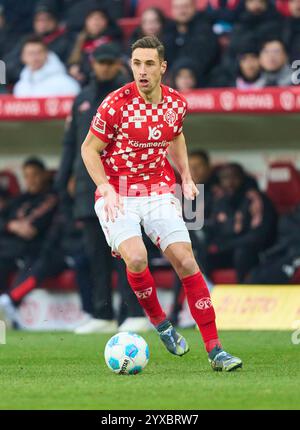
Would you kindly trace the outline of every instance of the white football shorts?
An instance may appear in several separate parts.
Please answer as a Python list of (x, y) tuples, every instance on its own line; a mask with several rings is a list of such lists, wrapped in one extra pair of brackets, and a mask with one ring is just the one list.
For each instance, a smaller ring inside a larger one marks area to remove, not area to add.
[(118, 249), (119, 245), (124, 241), (132, 237), (138, 236), (142, 237), (141, 225), (153, 243), (163, 251), (171, 244), (177, 242), (186, 242), (191, 243), (190, 236), (182, 216), (182, 211), (180, 202), (174, 195), (170, 193), (160, 195), (141, 197), (123, 197), (124, 209), (124, 215), (118, 210), (118, 216), (113, 223), (111, 220), (106, 221), (106, 215), (104, 209), (104, 197), (98, 199), (95, 204), (95, 210), (107, 242), (111, 248), (113, 256), (119, 256)]

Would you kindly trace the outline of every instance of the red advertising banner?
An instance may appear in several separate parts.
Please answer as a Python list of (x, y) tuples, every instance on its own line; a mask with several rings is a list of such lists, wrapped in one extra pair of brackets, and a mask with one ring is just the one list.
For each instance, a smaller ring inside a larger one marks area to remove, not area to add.
[(188, 104), (190, 112), (205, 113), (213, 112), (218, 113), (224, 113), (228, 112), (237, 113), (279, 113), (300, 112), (300, 87), (290, 87), (270, 88), (258, 90), (240, 90), (229, 88), (224, 89), (196, 90), (185, 94)]
[[(187, 100), (190, 113), (251, 113), (256, 114), (271, 113), (287, 113), (300, 112), (300, 87), (282, 87), (280, 88), (268, 88), (260, 90), (239, 90), (230, 88), (220, 89), (202, 89), (194, 90), (185, 94)], [(70, 113), (73, 101), (73, 97), (38, 98), (34, 99), (26, 98), (18, 98), (8, 95), (4, 95), (0, 97), (0, 120), (28, 120), (57, 119), (64, 118)]]
[(5, 95), (0, 97), (0, 120), (29, 120), (56, 119), (65, 118), (71, 111), (73, 101), (73, 97), (38, 98), (16, 98), (13, 96)]

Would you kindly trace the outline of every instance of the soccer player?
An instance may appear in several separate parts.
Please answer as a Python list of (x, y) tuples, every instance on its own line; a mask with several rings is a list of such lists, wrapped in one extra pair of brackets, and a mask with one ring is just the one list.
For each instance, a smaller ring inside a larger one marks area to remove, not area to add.
[(179, 276), (186, 294), (191, 313), (199, 328), (213, 369), (230, 371), (242, 366), (242, 360), (223, 351), (218, 335), (215, 320), (215, 314), (208, 289), (194, 257), (187, 228), (182, 218), (179, 200), (170, 192), (175, 182), (175, 175), (166, 157), (167, 152), (181, 175), (183, 193), (186, 199), (192, 200), (199, 192), (191, 177), (188, 165), (187, 150), (182, 129), (187, 103), (179, 93), (160, 83), (168, 65), (164, 59), (164, 47), (156, 37), (145, 37), (133, 43), (131, 63), (134, 81), (109, 94), (99, 107), (86, 138), (82, 145), (82, 156), (86, 167), (96, 186), (96, 197), (95, 210), (113, 255), (118, 255), (125, 261), (128, 280), (140, 303), (168, 351), (180, 357), (189, 351), (188, 343), (175, 329), (167, 318), (158, 300), (154, 280), (147, 265), (147, 252), (141, 237), (141, 224), (152, 241), (160, 248)]

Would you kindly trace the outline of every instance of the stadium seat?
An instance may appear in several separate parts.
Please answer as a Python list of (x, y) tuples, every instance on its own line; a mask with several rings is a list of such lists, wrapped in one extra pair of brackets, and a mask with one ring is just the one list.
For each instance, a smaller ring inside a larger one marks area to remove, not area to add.
[(144, 10), (149, 8), (151, 7), (155, 7), (161, 9), (164, 14), (169, 17), (171, 16), (171, 6), (172, 0), (142, 0), (144, 1), (139, 1), (136, 10), (136, 16), (141, 16)]
[(200, 10), (205, 10), (209, 4), (210, 2), (210, 0), (197, 0), (197, 9)]
[(298, 269), (297, 269), (290, 283), (292, 284), (296, 284), (300, 285), (300, 268)]
[[(168, 17), (171, 17), (171, 6), (172, 0), (142, 0), (144, 1), (139, 1), (136, 11), (136, 16), (141, 16), (144, 10), (150, 7), (156, 7), (162, 10), (164, 14)], [(218, 0), (197, 0), (196, 5), (197, 3), (197, 9), (201, 11), (206, 9), (210, 2), (211, 7), (216, 8), (217, 8), (218, 4)], [(232, 4), (236, 5), (239, 1), (240, 0), (232, 0)]]
[(132, 34), (135, 29), (139, 26), (140, 22), (140, 17), (129, 17), (125, 18), (121, 18), (118, 20), (118, 24), (122, 30), (123, 34), (123, 40), (125, 45), (126, 45)]
[(63, 272), (55, 277), (49, 278), (43, 282), (42, 287), (43, 288), (51, 290), (57, 290), (65, 292), (68, 291), (75, 291), (78, 289), (75, 272), (72, 270), (66, 270)]
[[(200, 10), (204, 10), (209, 6), (213, 9), (218, 9), (220, 4), (220, 0), (197, 0), (197, 9)], [(240, 1), (240, 0), (229, 0), (226, 7), (229, 9), (235, 9), (239, 3)]]
[(153, 270), (153, 277), (158, 288), (167, 289), (172, 289), (174, 285), (175, 277), (174, 271), (172, 269), (168, 268), (158, 268), (160, 269)]
[(283, 214), (293, 209), (296, 205), (300, 203), (300, 174), (291, 162), (275, 162), (269, 165), (268, 173), (267, 194), (275, 206), (279, 214)]
[(211, 277), (213, 284), (237, 284), (237, 275), (235, 271), (236, 270), (229, 268), (231, 269), (219, 269), (212, 272)]
[(277, 8), (278, 12), (284, 16), (290, 16), (290, 12), (289, 7), (288, 0), (275, 0), (276, 10)]
[(18, 180), (15, 174), (9, 170), (4, 170), (0, 171), (0, 187), (4, 189), (9, 193), (11, 197), (14, 197), (20, 193), (20, 188)]

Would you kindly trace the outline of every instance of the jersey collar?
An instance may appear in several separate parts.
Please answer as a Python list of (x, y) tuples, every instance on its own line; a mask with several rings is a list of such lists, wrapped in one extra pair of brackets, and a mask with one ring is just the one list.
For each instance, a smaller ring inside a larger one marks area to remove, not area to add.
[(152, 103), (148, 102), (146, 102), (140, 94), (138, 90), (137, 85), (135, 81), (133, 81), (133, 90), (134, 96), (137, 96), (143, 103), (153, 105), (151, 106), (156, 106), (163, 103), (167, 102), (167, 98), (165, 89), (166, 87), (162, 84), (160, 84), (160, 85), (162, 92), (162, 97), (163, 97), (162, 101), (157, 104)]

